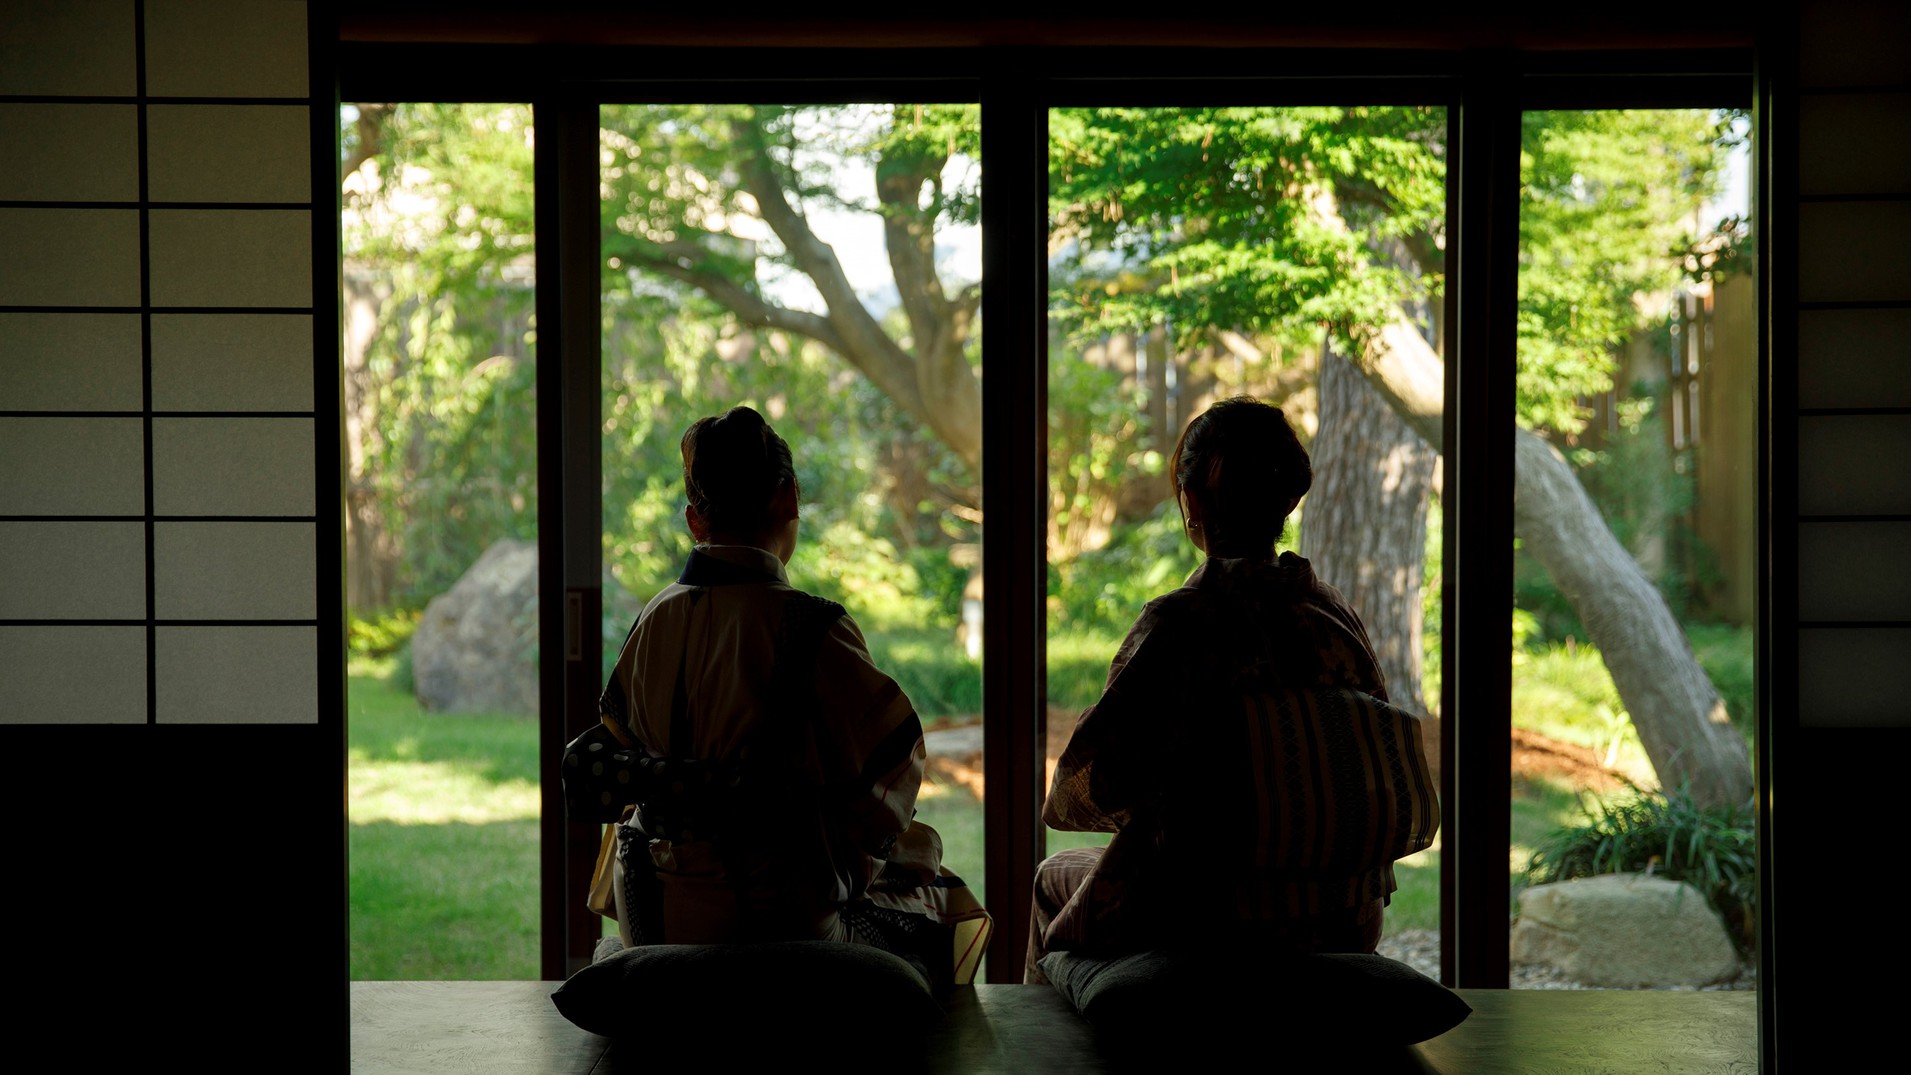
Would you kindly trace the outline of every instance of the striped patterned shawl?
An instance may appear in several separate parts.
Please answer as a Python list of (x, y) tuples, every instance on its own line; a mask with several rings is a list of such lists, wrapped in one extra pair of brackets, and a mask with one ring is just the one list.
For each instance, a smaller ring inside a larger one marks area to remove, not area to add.
[(1050, 949), (1119, 947), (1195, 913), (1263, 922), (1340, 910), (1387, 897), (1395, 888), (1392, 861), (1429, 846), (1438, 823), (1438, 805), (1417, 717), (1390, 704), (1361, 620), (1335, 590), (1317, 581), (1306, 561), (1290, 553), (1275, 561), (1209, 560), (1179, 589), (1148, 604), (1116, 654), (1102, 698), (1081, 715), (1057, 767), (1043, 819), (1057, 830), (1114, 832), (1107, 854), (1047, 930)]

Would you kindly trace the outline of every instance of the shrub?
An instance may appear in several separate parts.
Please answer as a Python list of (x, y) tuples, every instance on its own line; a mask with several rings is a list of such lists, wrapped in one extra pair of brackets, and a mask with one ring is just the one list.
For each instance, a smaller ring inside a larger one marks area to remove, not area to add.
[(1164, 501), (1147, 520), (1117, 527), (1106, 545), (1060, 563), (1049, 564), (1050, 634), (1087, 629), (1124, 634), (1148, 600), (1178, 587), (1201, 561), (1200, 555), (1186, 539), (1177, 507)]
[(1529, 885), (1610, 873), (1651, 871), (1659, 876), (1688, 883), (1704, 895), (1718, 913), (1741, 953), (1749, 954), (1755, 947), (1757, 892), (1755, 831), (1749, 806), (1699, 807), (1684, 789), (1668, 794), (1645, 792), (1634, 787), (1632, 797), (1615, 803), (1594, 797), (1595, 807), (1586, 807), (1587, 824), (1562, 828), (1541, 842), (1524, 871)]
[(422, 609), (398, 608), (367, 618), (353, 616), (348, 623), (348, 651), (351, 656), (375, 659), (392, 657), (407, 646), (422, 617)]
[(1755, 646), (1752, 630), (1747, 627), (1705, 624), (1686, 624), (1686, 631), (1696, 657), (1724, 701), (1732, 721), (1751, 745), (1755, 736)]

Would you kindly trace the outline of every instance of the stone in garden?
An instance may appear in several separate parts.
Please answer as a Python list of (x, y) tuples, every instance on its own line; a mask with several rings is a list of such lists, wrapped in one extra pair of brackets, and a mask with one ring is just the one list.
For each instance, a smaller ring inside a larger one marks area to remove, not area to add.
[(1519, 894), (1519, 918), (1512, 931), (1510, 957), (1514, 963), (1550, 964), (1583, 985), (1606, 988), (1655, 988), (1704, 985), (1727, 979), (1738, 971), (1738, 957), (1720, 918), (1701, 893), (1685, 883), (1642, 874), (1609, 874), (1529, 887)]
[[(538, 645), (537, 550), (536, 543), (506, 539), (491, 545), (453, 587), (430, 602), (411, 641), (414, 693), (425, 710), (441, 712), (500, 712), (533, 715), (538, 711)], [(607, 648), (606, 671), (644, 603), (618, 583), (606, 565), (602, 578), (603, 614), (602, 634)]]
[(414, 693), (425, 710), (442, 712), (501, 712), (533, 715), (538, 711), (537, 548), (535, 543), (505, 539), (493, 544), (451, 588), (430, 602), (411, 640)]

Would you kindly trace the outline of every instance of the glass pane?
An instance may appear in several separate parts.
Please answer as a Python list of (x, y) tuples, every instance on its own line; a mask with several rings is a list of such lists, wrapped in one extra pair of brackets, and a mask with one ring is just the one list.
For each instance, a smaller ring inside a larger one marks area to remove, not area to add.
[[(1215, 402), (1242, 394), (1279, 407), (1311, 457), (1312, 488), (1288, 518), (1273, 551), (1301, 554), (1364, 623), (1372, 654), (1354, 663), (1378, 671), (1392, 702), (1416, 715), (1434, 774), (1438, 766), (1440, 571), (1438, 409), (1406, 419), (1386, 402), (1384, 377), (1365, 360), (1384, 346), (1438, 380), (1442, 345), (1446, 118), (1439, 108), (1062, 109), (1050, 113), (1048, 759), (1051, 774), (1079, 719), (1099, 702), (1118, 648), (1148, 601), (1181, 587), (1205, 558), (1174, 496), (1170, 467), (1182, 431)], [(1218, 774), (1239, 709), (1199, 713), (1168, 703), (1110, 743), (1163, 772)], [(1438, 974), (1438, 841), (1398, 862), (1382, 949)], [(1266, 687), (1375, 687), (1373, 674), (1337, 666), (1324, 641), (1279, 646), (1219, 674)], [(1251, 625), (1274, 634), (1329, 600), (1300, 580), (1301, 564), (1289, 560), (1275, 610)], [(1108, 832), (1050, 830), (1048, 851), (1108, 843)], [(1266, 558), (1270, 551), (1235, 552), (1210, 544), (1217, 558)], [(1250, 496), (1272, 499), (1277, 479), (1266, 476)], [(1172, 690), (1192, 694), (1202, 685), (1178, 680)], [(1218, 850), (1222, 857), (1254, 851), (1238, 844)]]
[(354, 979), (524, 979), (538, 973), (537, 538), (532, 138), (528, 105), (344, 104), (343, 108), (343, 361), (347, 447), (347, 603), (350, 617), (348, 786), (351, 974)]
[[(1756, 893), (1752, 825), (1753, 625), (1756, 591), (1756, 303), (1748, 234), (1748, 120), (1742, 115), (1708, 110), (1531, 112), (1523, 120), (1516, 495), (1512, 799), (1513, 985), (1526, 987), (1751, 986)], [(1629, 902), (1666, 898), (1653, 927), (1630, 928), (1622, 916), (1593, 926), (1610, 952), (1596, 964), (1583, 953), (1592, 943), (1561, 930), (1558, 881), (1616, 872), (1656, 876), (1627, 886)]]
[(981, 675), (981, 514), (979, 112), (974, 105), (858, 104), (841, 106), (615, 105), (601, 108), (605, 668), (612, 668), (633, 620), (649, 599), (679, 577), (694, 543), (686, 524), (680, 440), (692, 422), (742, 404), (756, 409), (791, 446), (801, 499), (798, 542), (786, 569), (792, 586), (842, 603), (860, 628), (875, 666), (898, 682), (923, 720), (930, 772), (916, 803), (917, 818), (941, 834), (944, 862), (979, 895), (983, 890)]

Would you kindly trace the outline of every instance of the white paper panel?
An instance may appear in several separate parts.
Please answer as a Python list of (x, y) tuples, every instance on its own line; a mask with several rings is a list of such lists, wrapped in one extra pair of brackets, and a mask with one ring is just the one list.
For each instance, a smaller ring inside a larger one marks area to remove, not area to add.
[(307, 314), (157, 314), (152, 319), (153, 385), (155, 410), (298, 411), (313, 408), (313, 322)]
[(1911, 514), (1911, 481), (1906, 480), (1907, 466), (1911, 461), (1911, 416), (1811, 416), (1799, 418), (1798, 499), (1800, 513), (1811, 515)]
[(1, 9), (5, 20), (0, 22), (0, 94), (130, 96), (137, 93), (134, 0), (8, 0)]
[(1799, 101), (1799, 193), (1805, 195), (1911, 193), (1911, 93), (1806, 95)]
[(155, 513), (163, 515), (314, 515), (313, 420), (290, 418), (158, 418), (153, 421), (154, 493)]
[(16, 515), (139, 515), (145, 512), (143, 422), (136, 418), (14, 418), (0, 418), (0, 512)]
[(307, 106), (241, 105), (153, 105), (148, 111), (148, 151), (149, 189), (155, 201), (309, 202), (311, 194), (310, 147), (310, 110)]
[(242, 522), (193, 523), (163, 522), (154, 525), (155, 610), (160, 619), (310, 619), (316, 617), (315, 525), (308, 523)]
[(1799, 524), (1799, 617), (1810, 621), (1894, 620), (1911, 621), (1911, 522), (1850, 522)]
[(140, 279), (138, 214), (136, 210), (0, 208), (0, 213), (0, 305), (57, 306), (134, 306), (140, 303)]
[(146, 617), (144, 525), (136, 522), (0, 522), (0, 619), (141, 619)]
[(156, 717), (159, 723), (317, 723), (317, 629), (309, 627), (220, 627), (162, 627), (157, 630), (155, 666)]
[[(1906, 42), (1911, 40), (1911, 7), (1894, 0), (1813, 0), (1808, 4), (1791, 4), (1778, 8), (1799, 21), (1778, 24), (1781, 31), (1789, 25), (1801, 26), (1798, 42), (1798, 84), (1807, 87), (1905, 85), (1909, 79), (1906, 64)], [(1801, 19), (1796, 14), (1802, 7), (1809, 15)], [(1780, 47), (1789, 42), (1773, 42)]]
[(0, 627), (0, 724), (145, 724), (147, 649), (145, 627), (89, 626)]
[(94, 103), (84, 104), (0, 103), (0, 162), (0, 200), (85, 201), (135, 201), (138, 197), (138, 140), (136, 108), (132, 105)]
[(1888, 202), (1857, 202), (1853, 203), (1807, 203), (1799, 206), (1798, 241), (1799, 296), (1802, 301), (1890, 301), (1911, 299), (1911, 245), (1903, 240), (1911, 231), (1911, 204)]
[(1911, 309), (1801, 310), (1799, 317), (1799, 352), (1796, 360), (1800, 407), (1911, 406)]
[(153, 95), (164, 96), (309, 97), (306, 4), (289, 0), (147, 0), (145, 13), (148, 89)]
[(1806, 727), (1911, 727), (1911, 630), (1895, 628), (1839, 629), (1808, 629), (1799, 631), (1799, 722)]
[(141, 410), (142, 405), (140, 321), (138, 314), (32, 313), (0, 313), (0, 410)]
[(150, 214), (152, 297), (156, 306), (310, 306), (313, 302), (310, 212), (282, 210), (155, 210)]

